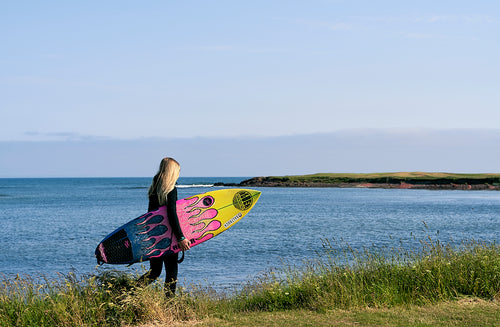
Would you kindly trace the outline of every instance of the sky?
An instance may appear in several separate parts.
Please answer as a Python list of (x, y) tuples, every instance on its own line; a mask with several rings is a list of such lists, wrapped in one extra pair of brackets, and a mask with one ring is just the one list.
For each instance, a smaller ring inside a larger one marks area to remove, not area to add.
[[(162, 156), (175, 154), (190, 176), (297, 174), (320, 172), (357, 172), (420, 170), (460, 172), (500, 172), (492, 162), (500, 162), (500, 153), (493, 144), (498, 141), (500, 116), (500, 1), (460, 1), (263, 0), (245, 1), (223, 0), (104, 1), (26, 1), (1, 1), (0, 9), (0, 177), (105, 176), (150, 176)], [(193, 147), (213, 164), (208, 165), (197, 162)], [(405, 157), (393, 152), (402, 147), (410, 156)], [(39, 160), (37, 165), (28, 164), (35, 156)], [(471, 153), (488, 161), (473, 160)], [(367, 161), (366, 149), (373, 152)], [(115, 167), (119, 157), (124, 164)]]

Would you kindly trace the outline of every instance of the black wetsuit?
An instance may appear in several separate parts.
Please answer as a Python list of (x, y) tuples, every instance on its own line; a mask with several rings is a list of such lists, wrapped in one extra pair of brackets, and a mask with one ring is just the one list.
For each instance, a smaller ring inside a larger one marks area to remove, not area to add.
[[(166, 254), (159, 258), (150, 259), (150, 270), (138, 279), (148, 284), (150, 283), (159, 277), (162, 271), (162, 266), (165, 265), (166, 276), (165, 279), (165, 291), (167, 295), (172, 295), (175, 293), (178, 270), (178, 253)], [(167, 194), (167, 216), (173, 233), (178, 240), (184, 239), (184, 236), (180, 227), (176, 210), (177, 192), (177, 188), (175, 188)], [(149, 196), (149, 200), (148, 211), (157, 210), (160, 206), (156, 191)]]

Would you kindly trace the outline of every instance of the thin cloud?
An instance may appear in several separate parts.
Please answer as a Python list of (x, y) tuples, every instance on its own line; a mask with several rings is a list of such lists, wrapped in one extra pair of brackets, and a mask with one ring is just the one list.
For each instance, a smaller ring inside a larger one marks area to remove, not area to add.
[[(47, 177), (146, 176), (151, 169), (151, 162), (156, 162), (160, 151), (168, 151), (169, 155), (178, 158), (183, 164), (184, 176), (255, 176), (290, 175), (323, 172), (377, 172), (400, 171), (443, 171), (447, 172), (498, 173), (499, 152), (493, 151), (500, 142), (500, 129), (452, 129), (448, 130), (426, 129), (354, 129), (329, 133), (257, 138), (197, 138), (114, 140), (56, 141), (34, 142), (30, 141), (0, 142), (0, 177)], [(31, 158), (34, 152), (42, 154), (37, 160), (37, 165), (33, 167)], [(71, 137), (78, 134), (64, 133), (47, 133), (45, 134)], [(200, 166), (200, 158), (212, 158), (206, 161)], [(229, 157), (223, 149), (233, 149)], [(245, 157), (253, 157), (250, 162), (241, 161)], [(128, 160), (123, 160), (125, 152)]]
[(402, 36), (409, 39), (417, 39), (421, 40), (426, 39), (442, 39), (446, 38), (445, 36), (441, 35), (426, 33), (401, 33)]
[(53, 85), (59, 83), (60, 81), (56, 79), (44, 76), (28, 75), (24, 75), (20, 76), (9, 76), (5, 78), (0, 79), (0, 82), (12, 84), (20, 84), (41, 85)]
[(325, 29), (333, 31), (349, 30), (353, 28), (352, 24), (341, 22), (329, 22), (317, 20), (299, 19), (278, 18), (274, 18), (277, 20), (289, 22), (298, 25), (315, 28)]
[(264, 46), (254, 45), (249, 46), (243, 45), (206, 45), (202, 46), (198, 46), (189, 48), (190, 51), (194, 51), (199, 52), (197, 51), (212, 52), (221, 52), (242, 53), (254, 53), (258, 54), (275, 53), (288, 53), (290, 49), (268, 47)]
[(366, 23), (379, 23), (392, 24), (396, 23), (411, 24), (428, 24), (443, 23), (466, 24), (492, 24), (497, 23), (497, 20), (491, 16), (487, 15), (480, 15), (466, 14), (462, 15), (456, 14), (429, 14), (425, 15), (421, 15), (417, 16), (413, 15), (387, 16), (352, 16), (351, 19)]
[(28, 141), (90, 141), (105, 140), (109, 140), (112, 138), (107, 137), (81, 134), (73, 132), (47, 132), (29, 131), (24, 133), (25, 138), (24, 139)]
[(428, 23), (438, 23), (442, 22), (447, 23), (456, 23), (479, 24), (490, 24), (495, 23), (495, 19), (490, 16), (484, 15), (433, 15), (426, 17), (422, 18), (422, 21)]
[(348, 30), (352, 28), (352, 25), (350, 24), (339, 22), (341, 23), (333, 23), (317, 21), (302, 21), (301, 24), (310, 26), (315, 27), (328, 29), (333, 31)]
[(196, 47), (196, 50), (207, 51), (221, 52), (230, 51), (234, 51), (235, 49), (235, 47), (231, 45), (206, 45), (202, 46)]

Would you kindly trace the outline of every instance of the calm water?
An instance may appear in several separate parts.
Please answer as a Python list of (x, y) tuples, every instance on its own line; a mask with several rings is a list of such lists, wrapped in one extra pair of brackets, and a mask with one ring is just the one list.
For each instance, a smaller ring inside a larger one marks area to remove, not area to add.
[[(322, 239), (343, 239), (353, 247), (398, 245), (401, 239), (407, 244), (415, 242), (412, 235), (422, 238), (438, 231), (441, 241), (472, 239), (500, 242), (500, 192), (484, 191), (446, 191), (359, 189), (255, 188), (262, 192), (259, 202), (247, 216), (232, 228), (219, 236), (189, 251), (179, 269), (179, 278), (183, 284), (208, 283), (221, 286), (244, 281), (268, 268), (280, 266), (282, 261), (300, 264), (302, 260), (314, 257), (314, 252), (321, 247)], [(66, 273), (73, 270), (80, 274), (95, 273), (96, 262), (93, 254), (96, 246), (102, 238), (125, 222), (142, 214), (147, 207), (147, 189), (151, 178), (96, 178), (92, 179), (0, 179), (0, 274), (45, 274)], [(179, 183), (179, 198), (217, 189), (211, 186), (215, 182), (238, 182), (246, 178), (180, 178)], [(146, 265), (136, 264), (130, 267), (105, 265), (104, 267), (140, 272)], [(428, 228), (425, 232), (423, 220)]]

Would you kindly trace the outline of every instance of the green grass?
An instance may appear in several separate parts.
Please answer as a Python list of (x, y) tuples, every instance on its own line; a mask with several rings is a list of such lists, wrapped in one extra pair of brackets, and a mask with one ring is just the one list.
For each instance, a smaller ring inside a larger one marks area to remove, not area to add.
[(372, 178), (400, 178), (429, 179), (439, 179), (443, 178), (452, 179), (475, 179), (496, 178), (500, 178), (500, 174), (494, 173), (477, 173), (473, 174), (469, 173), (455, 173), (433, 172), (388, 172), (386, 173), (321, 173), (305, 175), (298, 175), (284, 176), (288, 178), (298, 178), (296, 179), (307, 178), (323, 177), (334, 178), (351, 178), (355, 179)]
[(406, 304), (414, 304), (419, 305), (457, 298), (464, 295), (490, 299), (498, 296), (500, 291), (500, 249), (498, 245), (472, 241), (463, 244), (459, 247), (454, 247), (430, 238), (421, 242), (421, 248), (411, 251), (401, 247), (386, 250), (366, 249), (359, 252), (346, 245), (324, 241), (324, 255), (317, 261), (308, 263), (300, 267), (286, 267), (278, 272), (272, 271), (252, 282), (242, 291), (236, 304), (243, 310), (278, 310), (299, 308), (321, 310), (332, 307), (340, 308), (363, 307), (388, 307)]
[(210, 318), (197, 322), (196, 326), (215, 326), (219, 327), (230, 326), (277, 326), (284, 327), (307, 326), (315, 327), (322, 326), (384, 326), (388, 327), (393, 326), (454, 326), (458, 327), (469, 326), (485, 327), (490, 326), (497, 326), (500, 319), (500, 304), (477, 299), (467, 299), (457, 301), (445, 302), (429, 305), (417, 306), (413, 305), (387, 308), (352, 308), (348, 310), (332, 309), (323, 313), (307, 310), (292, 310), (268, 312), (252, 312), (242, 313), (224, 318)]
[[(172, 299), (165, 298), (160, 281), (144, 288), (134, 282), (137, 277), (117, 272), (102, 272), (96, 275), (78, 277), (73, 273), (53, 279), (35, 278), (29, 276), (3, 277), (0, 284), (0, 326), (150, 326), (191, 322), (196, 322), (203, 326), (292, 325), (279, 321), (295, 322), (295, 325), (328, 325), (329, 319), (340, 319), (346, 324), (381, 325), (386, 318), (398, 325), (412, 324), (412, 314), (418, 312), (423, 317), (428, 315), (425, 321), (413, 321), (418, 325), (458, 325), (464, 321), (473, 326), (479, 321), (498, 322), (500, 293), (500, 248), (497, 244), (470, 241), (457, 245), (445, 244), (428, 236), (417, 248), (408, 249), (402, 245), (389, 249), (369, 248), (357, 251), (341, 241), (324, 240), (322, 249), (315, 260), (302, 263), (298, 266), (288, 265), (262, 273), (232, 293), (219, 293), (207, 286), (199, 286), (180, 291), (179, 295)], [(465, 298), (480, 303), (475, 306), (463, 303)]]
[(422, 184), (427, 183), (446, 184), (446, 183), (469, 184), (496, 184), (500, 183), (500, 174), (469, 174), (416, 172), (392, 172), (390, 173), (360, 173), (356, 174), (344, 173), (322, 173), (306, 175), (278, 176), (269, 177), (267, 178), (276, 181), (285, 181), (291, 183), (328, 183), (332, 184), (341, 183), (398, 183), (402, 182)]

